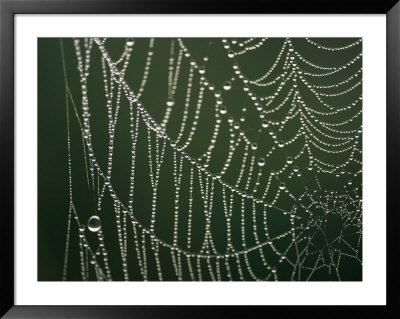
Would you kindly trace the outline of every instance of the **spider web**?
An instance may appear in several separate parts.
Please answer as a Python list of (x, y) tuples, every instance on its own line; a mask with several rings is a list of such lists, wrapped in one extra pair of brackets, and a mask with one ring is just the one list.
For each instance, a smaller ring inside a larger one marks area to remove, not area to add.
[[(70, 280), (71, 268), (80, 267), (81, 280), (182, 280), (186, 281), (267, 280), (347, 280), (356, 266), (361, 268), (362, 214), (362, 155), (361, 140), (362, 94), (361, 39), (338, 39), (342, 46), (330, 46), (327, 39), (252, 38), (244, 39), (205, 39), (206, 51), (199, 49), (199, 39), (125, 39), (121, 51), (113, 49), (112, 39), (99, 38), (60, 40), (64, 74), (68, 132), (67, 138), (69, 189), (69, 209), (66, 235), (63, 280)], [(74, 48), (75, 61), (67, 61), (63, 42)], [(79, 265), (71, 264), (71, 255), (79, 251)], [(67, 73), (67, 62), (75, 64), (75, 74)], [(86, 192), (80, 192), (79, 183), (86, 183)], [(158, 94), (162, 104), (150, 101)], [(74, 87), (80, 92), (72, 95)]]

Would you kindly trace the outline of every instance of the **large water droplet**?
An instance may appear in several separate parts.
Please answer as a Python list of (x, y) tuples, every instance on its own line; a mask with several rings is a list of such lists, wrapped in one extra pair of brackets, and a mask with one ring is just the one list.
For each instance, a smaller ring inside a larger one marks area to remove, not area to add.
[(200, 66), (198, 70), (199, 73), (201, 74), (205, 74), (206, 70), (205, 66)]
[(229, 50), (228, 52), (228, 56), (229, 58), (233, 58), (235, 55), (233, 50)]
[(262, 122), (262, 126), (263, 128), (267, 128), (269, 126), (269, 122), (265, 119), (263, 119)]
[(288, 156), (286, 160), (288, 164), (292, 164), (293, 162), (293, 158), (290, 156)]
[(258, 143), (254, 142), (252, 143), (251, 144), (251, 149), (253, 150), (257, 150), (257, 144)]
[(95, 215), (94, 215), (90, 217), (88, 221), (88, 225), (87, 226), (90, 231), (94, 232), (98, 232), (101, 228), (101, 224), (99, 216)]
[(284, 147), (285, 143), (281, 140), (279, 141), (278, 142), (278, 146), (280, 147)]
[(227, 112), (227, 108), (224, 106), (222, 104), (219, 108), (219, 112), (222, 114), (226, 114)]
[(282, 190), (286, 188), (285, 183), (283, 182), (281, 182), (279, 186), (279, 189)]

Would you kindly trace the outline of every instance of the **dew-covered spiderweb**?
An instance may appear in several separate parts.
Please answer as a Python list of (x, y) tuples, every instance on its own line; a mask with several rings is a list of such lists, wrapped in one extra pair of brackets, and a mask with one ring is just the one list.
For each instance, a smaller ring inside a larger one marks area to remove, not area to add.
[(248, 281), (361, 280), (362, 250), (362, 40), (351, 38), (208, 38), (134, 38), (126, 39), (86, 38), (60, 40), (61, 60), (65, 83), (66, 119), (68, 130), (65, 143), (68, 153), (69, 207), (65, 221), (65, 248), (64, 267), (59, 273), (63, 280)]

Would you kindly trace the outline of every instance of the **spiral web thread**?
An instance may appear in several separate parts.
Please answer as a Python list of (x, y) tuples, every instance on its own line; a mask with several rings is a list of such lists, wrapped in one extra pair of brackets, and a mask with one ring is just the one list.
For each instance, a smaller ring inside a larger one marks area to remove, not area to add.
[[(73, 39), (81, 91), (81, 103), (74, 102), (68, 80), (65, 63), (64, 40), (60, 41), (65, 80), (68, 130), (69, 207), (63, 275), (63, 280), (68, 280), (69, 255), (74, 251), (70, 244), (72, 235), (79, 236), (80, 267), (82, 280), (113, 280), (113, 272), (122, 271), (124, 280), (258, 280), (312, 280), (319, 271), (328, 271), (333, 280), (342, 280), (341, 260), (346, 257), (361, 265), (362, 215), (361, 187), (352, 185), (352, 178), (361, 178), (362, 170), (361, 130), (362, 96), (361, 39), (339, 47), (333, 48), (319, 44), (318, 39), (301, 39), (323, 53), (332, 54), (353, 50), (354, 56), (341, 66), (323, 66), (304, 58), (292, 39), (280, 39), (282, 45), (273, 64), (257, 79), (247, 79), (245, 66), (240, 64), (241, 57), (256, 53), (274, 39), (262, 38), (236, 39), (217, 39), (231, 63), (234, 76), (223, 84), (222, 94), (210, 82), (203, 61), (193, 59), (185, 39), (171, 39), (168, 72), (168, 98), (162, 120), (157, 122), (150, 114), (151, 107), (140, 102), (149, 77), (158, 73), (151, 69), (153, 56), (157, 55), (157, 39), (148, 39), (148, 48), (139, 88), (135, 92), (124, 78), (135, 52), (135, 39), (127, 39), (121, 56), (114, 61), (106, 48), (107, 39), (103, 38)], [(86, 161), (88, 186), (94, 194), (97, 210), (91, 215), (114, 214), (118, 240), (120, 269), (112, 269), (107, 249), (108, 241), (102, 229), (95, 231), (97, 241), (87, 239), (88, 231), (73, 198), (74, 182), (70, 132), (70, 109), (79, 124), (82, 136), (83, 154), (78, 160)], [(107, 166), (100, 166), (93, 147), (90, 110), (100, 106), (91, 105), (88, 96), (91, 61), (95, 50), (100, 53), (106, 106), (101, 106), (108, 118), (108, 151)], [(114, 188), (112, 177), (115, 136), (123, 101), (128, 102), (130, 130), (126, 130), (131, 142), (129, 199), (124, 202)], [(174, 193), (173, 234), (169, 240), (157, 234), (157, 222), (162, 210), (158, 205), (160, 177), (167, 160), (171, 160)], [(150, 223), (145, 224), (136, 216), (135, 177), (141, 168), (137, 166), (138, 144), (142, 139), (147, 143), (147, 160), (152, 199), (148, 212)], [(215, 122), (208, 126), (212, 137), (208, 146), (200, 156), (192, 157), (189, 150), (197, 134), (201, 135), (200, 124), (206, 94), (212, 97)], [(242, 110), (240, 119), (231, 115), (230, 105), (222, 100), (231, 93), (231, 86), (238, 86), (248, 97), (247, 107)], [(218, 138), (226, 135), (227, 150), (223, 165), (217, 169), (212, 165)], [(257, 143), (242, 127), (250, 110), (259, 116)], [(346, 181), (340, 190), (323, 190), (318, 180), (322, 174)], [(168, 130), (173, 108), (183, 107), (178, 135), (172, 138)], [(340, 220), (340, 232), (333, 238), (327, 234), (331, 216)], [(200, 202), (205, 222), (197, 226), (193, 221), (195, 201)], [(291, 137), (281, 138), (285, 128), (296, 120), (300, 123)], [(357, 97), (345, 105), (336, 105), (336, 98), (356, 93)], [(274, 155), (284, 159), (280, 168), (272, 170), (268, 162)], [(200, 249), (193, 248), (194, 228), (202, 233)], [(175, 91), (186, 84), (184, 101), (174, 101)], [(353, 75), (335, 83), (333, 77), (350, 68)], [(220, 229), (225, 239), (225, 247), (217, 246), (213, 240)], [(264, 142), (259, 136), (264, 133), (269, 142), (267, 152), (260, 154), (260, 145)], [(221, 213), (226, 223), (213, 227), (213, 215)], [(111, 198), (113, 211), (103, 212), (104, 198)], [(275, 231), (271, 222), (279, 216), (283, 230)], [(303, 91), (312, 95), (315, 102), (309, 105), (303, 98)], [(228, 170), (235, 160), (241, 168), (233, 173)], [(301, 191), (291, 189), (290, 183), (295, 180)], [(181, 188), (184, 181), (188, 190), (183, 198)], [(132, 274), (132, 262), (139, 271)], [(306, 161), (308, 165), (296, 165), (300, 160)], [(149, 268), (155, 269), (156, 277), (149, 273)], [(286, 150), (296, 144), (296, 152)], [(216, 212), (217, 202), (224, 211)], [(237, 219), (239, 227), (233, 225), (232, 219)], [(187, 234), (182, 240), (182, 228)], [(315, 245), (316, 238), (323, 244)]]

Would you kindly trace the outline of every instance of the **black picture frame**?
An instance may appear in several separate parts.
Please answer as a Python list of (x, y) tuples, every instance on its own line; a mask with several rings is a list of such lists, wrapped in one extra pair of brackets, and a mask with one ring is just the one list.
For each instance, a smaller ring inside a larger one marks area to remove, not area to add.
[[(222, 1), (149, 0), (46, 0), (0, 0), (0, 164), (0, 200), (1, 204), (0, 209), (2, 229), (0, 239), (3, 244), (0, 255), (0, 314), (6, 318), (160, 318), (164, 317), (185, 318), (228, 317), (261, 315), (266, 316), (294, 316), (301, 318), (318, 316), (341, 318), (368, 316), (375, 318), (400, 318), (399, 272), (395, 263), (399, 256), (399, 205), (396, 199), (398, 195), (399, 165), (400, 159), (398, 140), (400, 132), (400, 1), (396, 0), (299, 0), (271, 1), (241, 0)], [(386, 133), (387, 159), (386, 173), (387, 183), (387, 206), (387, 306), (208, 306), (28, 306), (14, 305), (15, 290), (14, 285), (14, 177), (15, 171), (14, 134), (14, 19), (16, 14), (110, 14), (129, 13), (142, 14), (146, 13), (167, 14), (173, 13), (200, 14), (234, 13), (259, 14), (297, 14), (301, 13), (326, 14), (386, 14), (387, 64), (387, 94), (386, 117), (387, 129)]]

